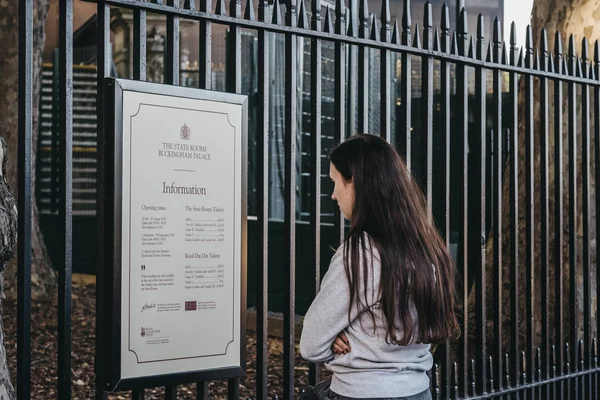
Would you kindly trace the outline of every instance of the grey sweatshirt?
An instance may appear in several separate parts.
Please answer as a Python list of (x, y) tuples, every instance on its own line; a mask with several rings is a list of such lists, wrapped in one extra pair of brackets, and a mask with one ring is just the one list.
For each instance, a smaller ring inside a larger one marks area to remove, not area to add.
[[(306, 360), (317, 363), (325, 363), (325, 367), (332, 372), (331, 390), (339, 395), (356, 398), (381, 397), (401, 397), (415, 395), (429, 388), (429, 379), (426, 372), (431, 369), (433, 361), (429, 345), (413, 342), (406, 346), (387, 344), (385, 340), (386, 332), (385, 320), (378, 299), (381, 265), (375, 247), (373, 257), (369, 250), (366, 259), (372, 261), (368, 281), (367, 295), (365, 300), (362, 288), (360, 294), (363, 304), (368, 304), (374, 312), (375, 325), (366, 310), (357, 310), (355, 303), (352, 307), (350, 315), (351, 324), (348, 323), (348, 310), (350, 298), (350, 291), (343, 261), (343, 246), (341, 246), (332, 258), (329, 268), (322, 281), (321, 288), (305, 316), (300, 343), (300, 353)], [(343, 331), (346, 333), (351, 351), (347, 354), (337, 355), (332, 352), (331, 345), (338, 334)], [(415, 321), (417, 316), (416, 311), (412, 305), (411, 312)]]

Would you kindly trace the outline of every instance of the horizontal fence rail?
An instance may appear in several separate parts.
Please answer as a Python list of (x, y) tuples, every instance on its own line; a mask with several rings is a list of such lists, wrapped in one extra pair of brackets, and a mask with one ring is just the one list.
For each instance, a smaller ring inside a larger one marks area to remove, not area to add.
[[(435, 365), (430, 374), (433, 399), (598, 399), (600, 376), (597, 339), (600, 327), (596, 303), (600, 290), (596, 245), (600, 219), (600, 200), (595, 183), (600, 170), (600, 44), (583, 40), (578, 56), (574, 37), (570, 35), (566, 53), (559, 32), (554, 37), (554, 51), (550, 51), (548, 32), (527, 30), (525, 48), (517, 47), (516, 26), (512, 23), (509, 42), (505, 44), (497, 17), (487, 32), (482, 14), (474, 27), (468, 27), (468, 11), (461, 4), (453, 17), (447, 4), (442, 7), (439, 27), (434, 24), (432, 4), (426, 2), (420, 23), (412, 20), (410, 0), (404, 0), (399, 23), (393, 16), (391, 0), (383, 0), (375, 17), (366, 0), (356, 2), (311, 0), (268, 1), (180, 0), (88, 0), (97, 3), (97, 83), (83, 82), (73, 70), (73, 0), (60, 2), (61, 37), (53, 81), (43, 85), (47, 99), (42, 101), (42, 120), (38, 187), (43, 211), (60, 219), (59, 399), (71, 399), (71, 283), (74, 212), (100, 221), (114, 211), (103, 209), (110, 192), (95, 191), (94, 210), (79, 208), (81, 188), (73, 172), (78, 173), (80, 126), (72, 118), (85, 120), (76, 87), (85, 87), (96, 95), (91, 144), (86, 142), (86, 157), (96, 157), (93, 178), (104, 189), (103, 96), (103, 79), (115, 74), (111, 48), (111, 16), (115, 10), (132, 12), (131, 79), (185, 86), (181, 57), (183, 24), (197, 23), (199, 56), (196, 87), (249, 95), (249, 202), (257, 237), (247, 252), (254, 261), (249, 301), (256, 309), (256, 359), (247, 378), (227, 380), (228, 398), (295, 398), (307, 383), (314, 384), (326, 375), (318, 365), (298, 366), (296, 318), (316, 294), (329, 256), (342, 243), (347, 224), (331, 200), (327, 153), (333, 146), (358, 131), (380, 135), (396, 146), (425, 193), (429, 209), (456, 261), (462, 335), (458, 340), (433, 347)], [(19, 263), (18, 398), (30, 398), (31, 262), (31, 166), (31, 1), (23, 1), (20, 8), (19, 165)], [(158, 15), (165, 21), (162, 76), (149, 76), (150, 18)], [(280, 307), (283, 315), (282, 355), (277, 362), (269, 355), (269, 307)], [(209, 398), (209, 382), (194, 382), (196, 399)], [(178, 386), (164, 387), (165, 399), (177, 399)], [(106, 398), (97, 375), (96, 399)], [(277, 385), (271, 384), (272, 368), (279, 368)], [(302, 282), (308, 282), (307, 299), (301, 299)], [(135, 390), (131, 398), (145, 399), (144, 390)], [(96, 315), (109, 311), (97, 303)], [(110, 282), (97, 281), (97, 292)], [(223, 49), (223, 69), (216, 61)], [(303, 251), (310, 253), (306, 264)]]

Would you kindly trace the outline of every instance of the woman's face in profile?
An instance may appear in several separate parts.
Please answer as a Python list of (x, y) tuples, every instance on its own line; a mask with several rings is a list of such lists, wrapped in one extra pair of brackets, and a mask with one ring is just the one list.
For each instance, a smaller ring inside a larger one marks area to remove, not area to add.
[(329, 175), (334, 184), (334, 190), (332, 195), (332, 199), (337, 202), (339, 208), (342, 214), (346, 219), (350, 220), (352, 216), (352, 212), (354, 200), (354, 186), (353, 182), (347, 182), (335, 167), (333, 163), (330, 163), (330, 170)]

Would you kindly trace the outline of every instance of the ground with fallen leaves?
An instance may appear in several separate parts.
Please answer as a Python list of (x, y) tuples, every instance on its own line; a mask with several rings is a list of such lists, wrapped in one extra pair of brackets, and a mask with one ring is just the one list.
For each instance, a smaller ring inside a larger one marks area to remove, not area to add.
[[(72, 301), (72, 396), (73, 400), (94, 399), (95, 307), (95, 283), (91, 283), (74, 283)], [(31, 398), (38, 400), (57, 399), (57, 298), (55, 297), (32, 303), (32, 319), (31, 393)], [(269, 362), (268, 367), (268, 392), (270, 397), (277, 395), (282, 399), (283, 383), (283, 345), (281, 339), (269, 338), (268, 345)], [(6, 340), (6, 346), (13, 383), (16, 388), (16, 350), (17, 310), (15, 301), (3, 301), (2, 309)], [(255, 334), (249, 331), (247, 337), (247, 375), (240, 383), (240, 394), (242, 399), (255, 396), (256, 340)], [(308, 383), (308, 364), (299, 356), (296, 342), (295, 375), (295, 387), (297, 393)], [(209, 399), (227, 399), (227, 381), (211, 381), (209, 385)], [(196, 384), (178, 386), (178, 399), (196, 399)], [(164, 399), (164, 388), (150, 388), (145, 390), (145, 399)], [(120, 392), (109, 395), (109, 399), (130, 399), (130, 392)]]

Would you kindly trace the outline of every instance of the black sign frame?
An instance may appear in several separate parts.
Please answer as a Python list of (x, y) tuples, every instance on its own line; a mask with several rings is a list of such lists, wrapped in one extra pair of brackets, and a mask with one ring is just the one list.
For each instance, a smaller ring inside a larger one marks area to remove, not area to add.
[[(248, 97), (243, 95), (123, 79), (106, 78), (104, 82), (104, 129), (99, 132), (98, 142), (97, 217), (98, 222), (97, 237), (96, 331), (96, 373), (97, 391), (110, 392), (125, 390), (140, 390), (148, 387), (167, 386), (204, 381), (225, 379), (245, 376), (246, 352), (247, 241), (247, 142), (248, 120)], [(240, 268), (240, 356), (239, 365), (231, 367), (130, 378), (121, 378), (121, 303), (123, 296), (121, 292), (121, 276), (122, 272), (121, 257), (122, 219), (123, 101), (124, 91), (163, 95), (191, 99), (221, 102), (242, 106), (241, 183)]]

